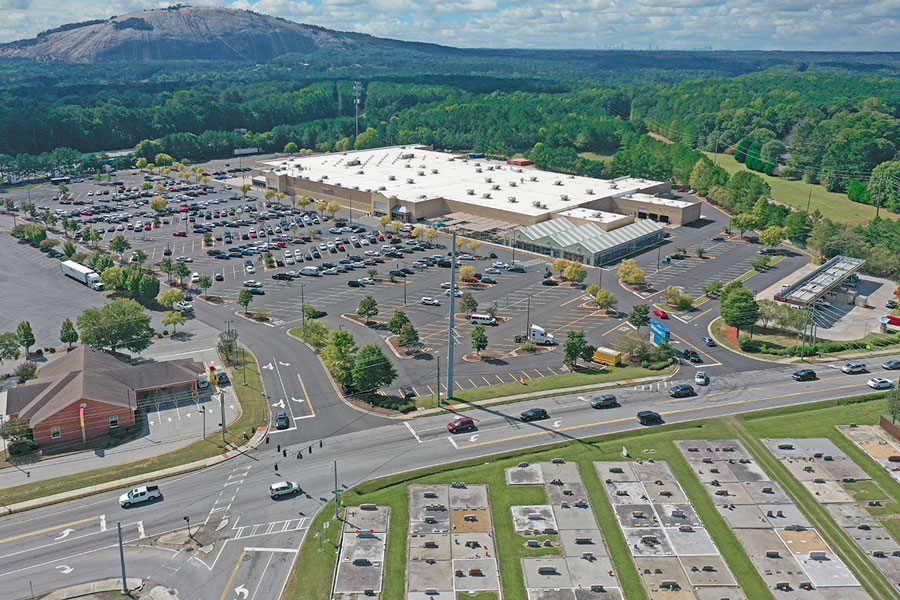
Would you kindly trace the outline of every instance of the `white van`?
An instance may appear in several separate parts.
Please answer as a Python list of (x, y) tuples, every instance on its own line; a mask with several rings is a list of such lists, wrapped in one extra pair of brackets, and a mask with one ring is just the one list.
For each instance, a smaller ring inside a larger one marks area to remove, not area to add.
[(319, 268), (315, 266), (308, 266), (304, 267), (300, 270), (300, 275), (311, 276), (320, 276)]
[(496, 318), (486, 314), (471, 314), (470, 320), (473, 324), (492, 325), (497, 325), (497, 320)]
[(191, 276), (191, 283), (195, 283), (199, 282), (200, 276), (198, 272), (193, 272)]

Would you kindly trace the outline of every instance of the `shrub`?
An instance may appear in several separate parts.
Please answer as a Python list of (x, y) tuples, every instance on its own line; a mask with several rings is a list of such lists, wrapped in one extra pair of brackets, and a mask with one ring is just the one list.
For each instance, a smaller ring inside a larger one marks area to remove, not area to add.
[(669, 366), (669, 361), (656, 361), (648, 364), (647, 368), (651, 370), (661, 370)]
[(51, 347), (48, 349), (51, 354), (54, 354), (56, 351), (55, 347)]
[(521, 344), (521, 349), (526, 352), (535, 352), (537, 347), (535, 343), (530, 340), (527, 340)]
[(35, 349), (34, 353), (40, 356), (41, 355), (43, 354), (44, 350), (40, 348), (36, 348), (38, 349)]
[(8, 451), (11, 456), (17, 456), (29, 453), (37, 449), (38, 445), (35, 441), (28, 439), (13, 441), (8, 446)]
[(167, 336), (169, 333), (167, 329), (164, 329), (162, 332), (162, 336)]
[(739, 343), (740, 349), (745, 352), (759, 352), (761, 349), (761, 344), (758, 340), (754, 340), (747, 336), (741, 336)]
[(37, 377), (38, 366), (32, 362), (24, 362), (15, 369), (14, 373), (18, 378), (18, 383), (24, 383), (29, 380)]

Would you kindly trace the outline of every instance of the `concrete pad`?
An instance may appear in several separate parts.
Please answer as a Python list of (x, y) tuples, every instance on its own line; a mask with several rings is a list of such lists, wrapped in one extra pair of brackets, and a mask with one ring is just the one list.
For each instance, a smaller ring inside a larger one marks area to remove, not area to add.
[[(799, 525), (810, 529), (812, 525), (807, 518), (795, 504), (760, 504), (758, 507), (766, 517), (766, 518), (773, 528), (782, 529), (794, 525)], [(770, 510), (773, 516), (768, 517)]]
[[(528, 557), (521, 559), (525, 582), (527, 588), (556, 589), (573, 587), (565, 559), (556, 557)], [(541, 573), (542, 568), (549, 570)]]
[(589, 559), (578, 556), (569, 557), (567, 556), (565, 560), (573, 586), (589, 589), (593, 585), (602, 585), (604, 588), (609, 587), (616, 587), (618, 584), (614, 575), (610, 575), (610, 571), (614, 569), (610, 557), (602, 557)]
[[(674, 556), (674, 550), (668, 540), (661, 528), (622, 528), (623, 534), (633, 556), (653, 557)], [(655, 539), (655, 543), (649, 544), (644, 542), (649, 539)]]
[(860, 506), (855, 504), (829, 504), (824, 506), (825, 509), (840, 527), (848, 529), (855, 529), (862, 524), (867, 524), (873, 527), (879, 526), (870, 513)]
[(850, 503), (854, 502), (853, 497), (837, 482), (833, 480), (818, 480), (814, 481), (801, 481), (802, 485), (812, 494), (818, 502), (823, 504), (832, 503)]
[(444, 590), (453, 589), (453, 575), (450, 561), (440, 561), (430, 564), (425, 561), (409, 561), (407, 564), (407, 591), (424, 591), (429, 589)]
[[(738, 529), (734, 531), (736, 535), (760, 574), (770, 588), (774, 590), (775, 584), (782, 581), (787, 582), (791, 585), (792, 590), (798, 590), (801, 583), (810, 581), (809, 577), (775, 532), (771, 530)], [(774, 591), (776, 598), (787, 600), (805, 597), (811, 598), (815, 596), (796, 594), (787, 595)], [(765, 554), (770, 551), (778, 551), (778, 557), (770, 557)]]
[(737, 586), (737, 583), (721, 556), (683, 556), (679, 557), (689, 580), (692, 586), (717, 586), (724, 587)]
[(655, 480), (662, 482), (659, 484), (649, 481), (644, 481), (644, 487), (651, 502), (655, 504), (664, 503), (687, 503), (688, 499), (678, 482), (672, 481)]
[[(661, 557), (657, 558), (636, 558), (635, 562), (640, 576), (645, 587), (649, 591), (651, 599), (661, 598), (683, 600), (693, 599), (693, 595), (690, 591), (690, 584), (683, 570), (679, 561), (676, 557)], [(680, 591), (663, 590), (661, 584), (668, 581), (675, 581)]]
[(796, 479), (802, 482), (807, 481), (811, 481), (815, 479), (830, 479), (831, 477), (827, 471), (819, 468), (819, 465), (813, 462), (796, 459), (785, 459), (781, 461)]
[(707, 440), (708, 446), (712, 448), (719, 460), (727, 460), (732, 459), (736, 460), (744, 458), (752, 459), (752, 454), (744, 447), (740, 441), (733, 439), (722, 439), (718, 440)]
[(702, 527), (703, 525), (699, 516), (695, 511), (692, 505), (688, 503), (680, 504), (667, 504), (654, 504), (660, 523), (665, 527), (678, 527), (684, 525), (689, 525), (695, 527)]
[(717, 453), (713, 451), (707, 440), (681, 440), (674, 442), (688, 461), (699, 461), (705, 458), (713, 459), (717, 459)]
[(826, 587), (817, 590), (823, 600), (870, 600), (871, 597), (865, 591), (862, 587), (836, 587), (830, 588)]
[(596, 557), (608, 556), (608, 551), (606, 547), (602, 533), (599, 529), (566, 529), (560, 531), (560, 537), (561, 543), (565, 556), (580, 556), (585, 552), (590, 552)]
[(457, 534), (455, 533), (450, 536), (451, 537), (449, 545), (452, 559), (496, 558), (496, 549), (493, 537), (487, 533), (469, 533)]
[(589, 501), (589, 497), (585, 487), (582, 483), (567, 483), (561, 486), (559, 485), (547, 484), (545, 487), (547, 494), (547, 501), (552, 505), (561, 503), (564, 501), (572, 503), (578, 500), (582, 500)]
[(775, 529), (776, 533), (782, 540), (788, 549), (795, 555), (807, 555), (813, 551), (826, 551), (830, 556), (831, 552), (825, 542), (814, 529), (808, 529), (800, 531), (793, 531), (782, 529)]
[(630, 461), (617, 461), (601, 462), (599, 461), (594, 463), (600, 478), (603, 482), (610, 480), (614, 482), (635, 481), (639, 480), (635, 474)]
[(592, 591), (591, 589), (579, 588), (575, 588), (575, 600), (622, 600), (623, 596), (619, 588), (604, 588), (604, 591)]
[(693, 589), (697, 600), (747, 600), (747, 597), (739, 587), (701, 587)]
[(769, 529), (773, 526), (766, 520), (764, 513), (754, 504), (728, 506), (727, 508), (721, 504), (717, 504), (716, 508), (732, 529), (757, 529), (762, 528)]
[(510, 467), (505, 470), (507, 485), (540, 485), (544, 483), (542, 471), (540, 465), (534, 464), (530, 464), (526, 467)]
[(347, 507), (344, 522), (344, 532), (352, 532), (356, 530), (361, 530), (379, 532), (387, 532), (390, 513), (390, 507), (384, 506), (379, 506), (374, 509), (362, 509), (357, 506)]
[(649, 504), (623, 504), (612, 507), (617, 517), (620, 527), (661, 527), (660, 523), (653, 506)]
[(761, 440), (773, 455), (780, 460), (791, 459), (800, 459), (811, 455), (804, 447), (802, 440), (791, 438), (767, 438)]
[(512, 506), (511, 511), (515, 529), (518, 532), (524, 532), (536, 530), (541, 531), (548, 529), (558, 530), (551, 505), (531, 505), (529, 506)]
[(342, 593), (363, 592), (366, 590), (373, 590), (380, 591), (382, 584), (382, 564), (377, 564), (361, 566), (348, 562), (340, 561), (338, 567), (334, 588), (335, 593)]
[(423, 591), (411, 591), (407, 592), (406, 599), (409, 600), (457, 600), (456, 593), (452, 590), (436, 590), (436, 593), (432, 594), (427, 594)]
[(735, 460), (724, 463), (728, 468), (734, 474), (738, 481), (745, 482), (750, 482), (768, 480), (769, 478), (765, 472), (754, 460), (744, 458)]
[(713, 555), (718, 556), (719, 552), (715, 544), (706, 529), (702, 528), (697, 528), (690, 531), (682, 531), (679, 529), (669, 528), (665, 530), (671, 544), (676, 554), (680, 556), (685, 555), (691, 555), (704, 556)]
[(743, 482), (744, 489), (749, 495), (752, 501), (763, 504), (788, 504), (792, 503), (790, 498), (777, 482), (763, 480), (761, 481)]
[(547, 462), (540, 463), (545, 484), (549, 484), (555, 480), (559, 480), (565, 483), (581, 483), (581, 477), (576, 463), (566, 463), (556, 464)]
[(642, 482), (654, 482), (658, 480), (667, 481), (673, 481), (676, 479), (674, 475), (666, 462), (662, 461), (651, 460), (638, 460), (633, 465), (635, 473)]
[(840, 586), (847, 587), (858, 586), (859, 583), (848, 567), (839, 559), (829, 554), (829, 558), (818, 560), (814, 560), (804, 556), (801, 561), (813, 585), (818, 588), (823, 587), (831, 587)]
[(558, 530), (585, 529), (600, 529), (592, 509), (589, 504), (580, 506), (571, 505), (567, 508), (560, 505), (552, 505), (553, 510)]
[(575, 592), (571, 589), (533, 589), (529, 588), (527, 591), (528, 595), (528, 600), (575, 600)]
[(409, 534), (450, 534), (450, 525), (449, 516), (445, 519), (439, 519), (434, 522), (418, 521), (410, 521), (409, 528)]
[(717, 486), (711, 484), (706, 486), (709, 494), (715, 503), (723, 503), (743, 505), (754, 503), (750, 495), (741, 483), (737, 482), (731, 483), (721, 483)]
[(358, 536), (355, 534), (344, 534), (340, 552), (340, 561), (349, 561), (351, 562), (362, 559), (368, 560), (373, 563), (383, 563), (386, 539), (386, 534), (377, 534), (371, 537)]
[(737, 483), (738, 480), (735, 474), (727, 467), (727, 463), (713, 461), (709, 459), (713, 462), (690, 462), (696, 476), (705, 486), (714, 481), (724, 483)]
[[(452, 561), (452, 569), (454, 573), (455, 590), (460, 591), (500, 590), (499, 576), (496, 561), (493, 559), (461, 559)], [(481, 575), (470, 575), (472, 569), (481, 569)], [(462, 570), (464, 576), (456, 576), (457, 570)]]
[(832, 461), (825, 461), (824, 463), (827, 467), (828, 472), (832, 474), (837, 480), (842, 480), (846, 478), (851, 478), (859, 481), (872, 479), (857, 463), (845, 455), (842, 454), (844, 458), (836, 458)]
[(615, 482), (611, 484), (604, 484), (612, 505), (620, 504), (649, 503), (649, 497), (642, 483), (638, 482)]
[(426, 505), (443, 505), (449, 509), (449, 489), (447, 485), (416, 485), (409, 486), (409, 496), (410, 520), (421, 520), (420, 512), (424, 512)]
[(449, 504), (451, 509), (472, 508), (482, 508), (487, 509), (489, 505), (488, 496), (488, 489), (486, 485), (480, 484), (475, 484), (462, 487), (449, 487)]
[(490, 532), (492, 528), (490, 511), (486, 508), (459, 508), (450, 510), (450, 516), (451, 530), (454, 533), (471, 532)]
[(426, 534), (422, 535), (412, 535), (409, 539), (408, 560), (425, 560), (429, 559), (447, 561), (451, 560), (451, 549), (450, 536), (445, 534)]

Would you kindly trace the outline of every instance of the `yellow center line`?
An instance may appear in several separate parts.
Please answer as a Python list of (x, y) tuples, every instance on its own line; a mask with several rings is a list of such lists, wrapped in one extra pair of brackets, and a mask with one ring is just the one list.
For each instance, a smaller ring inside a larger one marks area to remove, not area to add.
[(95, 516), (80, 520), (31, 532), (22, 534), (4, 539), (0, 539), (0, 544), (42, 534), (48, 532), (66, 528), (95, 520), (99, 520), (100, 516)]
[(713, 310), (713, 308), (710, 308), (708, 309), (699, 315), (698, 315), (691, 320), (694, 320), (698, 319), (709, 312)]
[(689, 346), (693, 348), (714, 362), (720, 362), (693, 344), (687, 341), (683, 338), (677, 334), (671, 331), (671, 335), (672, 335)]
[(303, 390), (304, 396), (309, 409), (312, 416), (315, 417), (315, 412), (311, 402), (310, 397), (305, 387), (305, 385), (299, 373), (298, 372), (297, 376)]
[[(622, 418), (560, 428), (554, 428), (488, 441), (479, 442), (458, 446), (459, 450), (533, 437), (546, 434), (570, 431), (603, 425), (631, 421), (635, 417)], [(820, 390), (810, 390), (781, 395), (755, 399), (739, 400), (708, 406), (695, 406), (690, 408), (678, 409), (659, 413), (663, 415), (669, 415), (703, 410), (713, 407), (723, 407), (764, 401), (806, 394), (819, 393), (826, 391), (836, 391), (857, 385), (855, 383), (842, 386)]]
[(233, 583), (246, 554), (247, 550), (245, 548), (241, 554), (237, 561), (234, 569), (226, 585), (220, 600), (224, 600), (231, 595), (231, 591)]

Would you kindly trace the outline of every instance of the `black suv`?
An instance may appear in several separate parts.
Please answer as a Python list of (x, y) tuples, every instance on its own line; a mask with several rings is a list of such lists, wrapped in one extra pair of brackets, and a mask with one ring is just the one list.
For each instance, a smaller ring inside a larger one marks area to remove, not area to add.
[(674, 398), (685, 397), (694, 395), (694, 390), (692, 386), (687, 384), (680, 384), (676, 385), (669, 389), (669, 395)]
[(641, 425), (650, 425), (664, 422), (662, 418), (658, 413), (651, 411), (641, 411), (637, 413), (637, 419)]
[(284, 280), (288, 281), (292, 279), (292, 278), (288, 273), (280, 272), (272, 275), (272, 279), (275, 280)]
[(817, 377), (815, 372), (811, 369), (802, 369), (792, 374), (792, 379), (799, 381), (804, 381), (815, 380)]
[(695, 349), (688, 348), (683, 351), (683, 357), (687, 359), (691, 362), (697, 363), (702, 362), (701, 356)]

